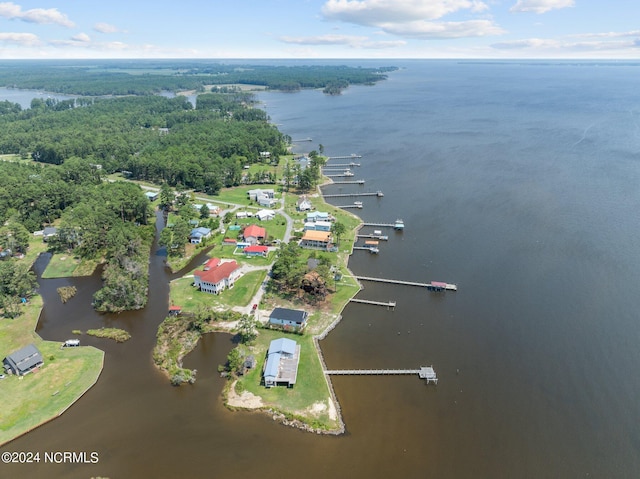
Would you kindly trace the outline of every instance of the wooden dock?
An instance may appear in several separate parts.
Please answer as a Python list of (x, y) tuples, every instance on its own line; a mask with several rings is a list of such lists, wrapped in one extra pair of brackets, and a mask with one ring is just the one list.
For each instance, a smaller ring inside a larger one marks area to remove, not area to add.
[(379, 253), (379, 249), (376, 247), (371, 247), (365, 246), (367, 247), (359, 246), (353, 246), (352, 249), (355, 250), (363, 250), (368, 251), (372, 254), (377, 254)]
[(384, 301), (376, 301), (354, 298), (353, 298), (349, 301), (351, 302), (371, 305), (382, 306), (393, 309), (396, 305), (395, 301), (382, 302)]
[(361, 165), (360, 163), (350, 162), (352, 163), (336, 164), (326, 164), (322, 167), (323, 169), (332, 168), (337, 168), (341, 167), (343, 168), (356, 167), (360, 167)]
[(358, 179), (360, 180), (355, 180), (339, 181), (335, 181), (332, 183), (337, 185), (340, 184), (354, 184), (363, 185), (365, 184), (365, 180), (363, 179)]
[(335, 156), (331, 156), (327, 157), (327, 161), (334, 159), (347, 159), (358, 158), (362, 158), (362, 155), (352, 154), (351, 155)]
[(337, 206), (335, 207), (346, 209), (350, 208), (363, 209), (363, 205), (361, 204), (353, 204), (351, 205), (345, 205)]
[(292, 143), (297, 142), (309, 142), (313, 141), (312, 138), (308, 137), (309, 138), (299, 139), (292, 139), (291, 141)]
[(324, 198), (334, 198), (343, 197), (364, 196), (372, 196), (383, 197), (384, 195), (380, 190), (376, 192), (354, 193), (332, 194), (327, 195), (323, 195)]
[(388, 240), (388, 236), (386, 235), (367, 234), (363, 234), (361, 235), (356, 235), (357, 238), (365, 238), (386, 241)]
[[(457, 285), (453, 284), (444, 283), (436, 282), (426, 283), (407, 281), (393, 279), (359, 276), (355, 276), (356, 280), (360, 280), (384, 283), (393, 284), (421, 287), (436, 291), (440, 290), (444, 290), (457, 291)], [(439, 289), (432, 289), (437, 288)]]
[(421, 379), (425, 379), (427, 383), (432, 382), (437, 385), (438, 379), (433, 367), (422, 367), (419, 369), (362, 369), (340, 370), (326, 370), (323, 372), (327, 375), (418, 375)]

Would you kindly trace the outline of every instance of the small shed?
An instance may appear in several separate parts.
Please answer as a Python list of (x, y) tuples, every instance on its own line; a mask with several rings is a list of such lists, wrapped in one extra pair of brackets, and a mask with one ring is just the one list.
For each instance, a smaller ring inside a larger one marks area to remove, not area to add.
[(68, 339), (70, 340), (66, 340), (63, 344), (63, 347), (76, 347), (80, 346), (80, 341), (77, 339)]
[(181, 314), (182, 310), (181, 306), (180, 306), (173, 305), (169, 306), (169, 315), (173, 316), (177, 316)]
[(21, 376), (23, 376), (35, 370), (44, 364), (43, 358), (41, 353), (34, 344), (30, 344), (4, 358), (3, 362), (5, 371)]

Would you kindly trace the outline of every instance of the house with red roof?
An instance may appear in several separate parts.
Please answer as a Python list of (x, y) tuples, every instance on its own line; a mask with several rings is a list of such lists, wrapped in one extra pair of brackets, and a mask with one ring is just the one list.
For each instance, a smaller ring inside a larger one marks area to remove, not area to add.
[(246, 227), (243, 233), (243, 237), (244, 241), (252, 245), (256, 245), (259, 241), (263, 241), (266, 237), (266, 229), (262, 227), (255, 225), (251, 225)]
[(218, 258), (213, 257), (215, 258), (211, 258), (204, 263), (203, 271), (207, 271), (210, 269), (218, 267), (222, 261)]
[(202, 291), (207, 293), (218, 294), (228, 288), (232, 288), (237, 280), (241, 275), (239, 267), (236, 261), (219, 262), (217, 265), (206, 270), (196, 270), (194, 273), (194, 285)]

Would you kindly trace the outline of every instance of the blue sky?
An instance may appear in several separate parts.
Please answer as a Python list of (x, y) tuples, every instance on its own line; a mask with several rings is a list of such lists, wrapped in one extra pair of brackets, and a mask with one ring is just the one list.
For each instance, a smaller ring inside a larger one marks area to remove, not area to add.
[(25, 58), (592, 58), (635, 59), (640, 57), (640, 1), (636, 0), (234, 0), (161, 0), (147, 1), (38, 0), (34, 1), (0, 2), (0, 59)]

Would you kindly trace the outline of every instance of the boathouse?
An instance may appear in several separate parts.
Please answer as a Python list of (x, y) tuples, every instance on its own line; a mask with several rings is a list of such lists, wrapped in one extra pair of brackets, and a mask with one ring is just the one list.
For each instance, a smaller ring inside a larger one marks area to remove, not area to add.
[(41, 353), (34, 344), (30, 344), (4, 358), (3, 363), (5, 371), (21, 376), (23, 376), (35, 370), (43, 365), (44, 361)]
[(281, 338), (271, 341), (267, 355), (263, 372), (264, 385), (268, 388), (279, 385), (285, 385), (290, 388), (294, 386), (296, 382), (300, 353), (300, 346), (293, 340), (286, 338)]
[(269, 318), (269, 325), (272, 326), (282, 327), (284, 329), (290, 329), (301, 330), (305, 327), (308, 316), (308, 312), (301, 310), (296, 310), (285, 308), (275, 308), (272, 312)]

